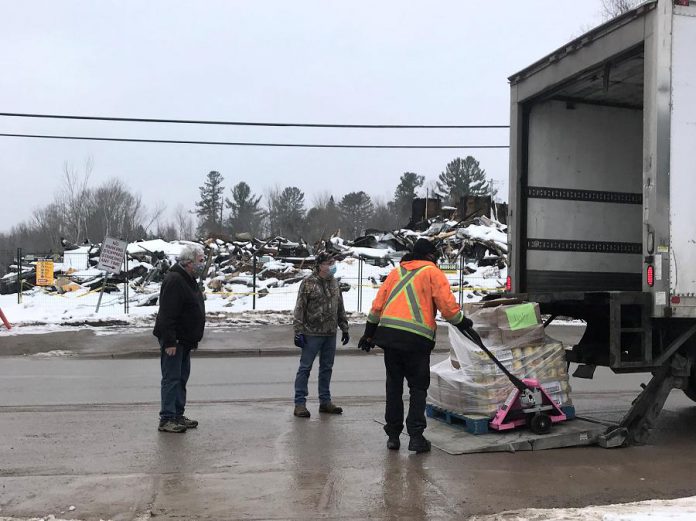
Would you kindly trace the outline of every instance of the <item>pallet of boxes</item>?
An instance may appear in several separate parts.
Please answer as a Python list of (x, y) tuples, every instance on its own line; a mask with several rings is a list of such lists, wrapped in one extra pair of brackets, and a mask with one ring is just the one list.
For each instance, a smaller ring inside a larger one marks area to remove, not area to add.
[[(465, 305), (465, 313), (472, 321), (484, 344), (508, 370), (518, 377), (536, 379), (571, 419), (574, 415), (563, 344), (544, 335), (538, 303), (509, 303), (514, 301), (500, 299), (491, 301)], [(449, 329), (450, 357), (431, 367), (427, 412), (429, 416), (454, 424), (459, 424), (471, 433), (478, 434), (488, 432), (488, 424), (514, 388), (511, 382), (484, 352), (451, 325)]]

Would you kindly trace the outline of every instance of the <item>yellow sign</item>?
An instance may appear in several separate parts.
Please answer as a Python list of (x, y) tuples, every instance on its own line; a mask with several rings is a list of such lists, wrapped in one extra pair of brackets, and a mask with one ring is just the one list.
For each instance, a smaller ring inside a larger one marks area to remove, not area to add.
[(54, 286), (54, 264), (52, 260), (41, 260), (36, 262), (36, 286)]

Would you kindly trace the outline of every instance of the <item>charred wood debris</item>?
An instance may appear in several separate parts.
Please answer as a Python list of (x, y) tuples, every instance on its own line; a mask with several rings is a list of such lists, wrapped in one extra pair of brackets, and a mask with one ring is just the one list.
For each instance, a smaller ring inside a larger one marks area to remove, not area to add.
[[(309, 274), (314, 264), (314, 255), (322, 251), (333, 253), (336, 259), (359, 258), (368, 263), (379, 267), (395, 266), (403, 255), (410, 250), (417, 239), (425, 237), (434, 241), (440, 253), (440, 263), (459, 264), (459, 258), (464, 257), (463, 271), (465, 275), (476, 272), (472, 265), (503, 269), (507, 262), (507, 246), (503, 241), (482, 238), (466, 229), (471, 225), (489, 228), (505, 233), (506, 225), (482, 216), (458, 222), (435, 217), (420, 225), (421, 230), (404, 229), (388, 232), (367, 229), (366, 234), (351, 241), (340, 239), (340, 233), (309, 246), (304, 240), (292, 241), (280, 236), (262, 241), (240, 233), (235, 238), (219, 234), (196, 242), (203, 247), (209, 262), (207, 274), (200, 284), (211, 292), (233, 292), (232, 286), (245, 285), (252, 291), (256, 271), (257, 296), (264, 297), (269, 288), (286, 286), (300, 281)], [(108, 275), (105, 292), (119, 291), (117, 284), (128, 283), (132, 291), (150, 296), (141, 300), (141, 305), (155, 304), (160, 283), (176, 258), (158, 250), (150, 250), (143, 246), (152, 241), (133, 242), (127, 254), (128, 268), (117, 275)], [(100, 244), (75, 245), (63, 240), (64, 252), (82, 250), (88, 258), (86, 270), (66, 269), (60, 254), (52, 256), (55, 263), (55, 285), (44, 287), (45, 291), (62, 293), (79, 289), (99, 290), (102, 286), (104, 274), (96, 270), (100, 252)], [(26, 255), (22, 260), (22, 290), (32, 289), (36, 283), (36, 258)], [(16, 293), (18, 289), (19, 266), (15, 261), (7, 274), (0, 278), (0, 294)], [(384, 276), (366, 278), (372, 284), (380, 284), (386, 276), (386, 271)], [(350, 285), (342, 283), (342, 290), (347, 291)]]

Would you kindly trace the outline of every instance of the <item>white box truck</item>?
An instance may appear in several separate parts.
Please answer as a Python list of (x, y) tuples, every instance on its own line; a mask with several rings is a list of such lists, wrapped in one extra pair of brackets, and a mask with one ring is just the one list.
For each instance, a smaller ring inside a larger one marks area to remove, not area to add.
[(511, 93), (509, 245), (509, 290), (539, 302), (544, 313), (586, 320), (588, 326), (581, 342), (568, 353), (569, 360), (583, 365), (587, 377), (598, 364), (620, 372), (651, 372), (655, 376), (620, 426), (607, 435), (606, 444), (644, 441), (671, 388), (679, 387), (696, 400), (696, 128), (696, 0), (651, 0), (583, 35), (510, 77)]

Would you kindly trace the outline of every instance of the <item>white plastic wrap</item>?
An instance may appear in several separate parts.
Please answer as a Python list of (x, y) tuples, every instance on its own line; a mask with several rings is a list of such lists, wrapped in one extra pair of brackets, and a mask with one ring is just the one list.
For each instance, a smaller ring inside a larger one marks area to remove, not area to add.
[[(449, 358), (431, 367), (431, 380), (428, 396), (429, 403), (456, 413), (493, 416), (514, 388), (507, 377), (480, 348), (464, 336), (455, 327), (449, 326), (449, 335), (451, 350)], [(499, 319), (503, 315), (505, 306), (486, 309), (482, 316), (478, 312), (471, 315), (474, 325), (484, 344), (508, 370), (520, 378), (536, 378), (558, 405), (572, 405), (564, 349), (561, 343), (545, 338), (540, 324), (512, 330), (506, 327), (505, 320), (501, 319), (501, 326), (495, 326), (492, 317), (496, 312)], [(503, 334), (508, 339), (502, 343)]]

